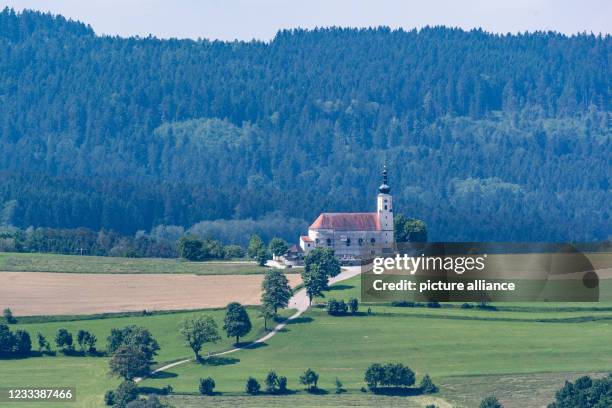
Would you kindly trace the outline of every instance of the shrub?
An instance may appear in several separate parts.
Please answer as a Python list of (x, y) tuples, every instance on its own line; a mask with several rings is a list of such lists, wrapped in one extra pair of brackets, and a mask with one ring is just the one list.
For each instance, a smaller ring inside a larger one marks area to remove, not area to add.
[(247, 393), (251, 395), (255, 395), (259, 393), (261, 387), (259, 383), (255, 378), (251, 377), (250, 376), (247, 380), (245, 389)]
[(347, 313), (348, 309), (348, 305), (342, 300), (338, 301), (334, 299), (330, 299), (327, 303), (327, 311), (329, 315), (337, 316), (344, 315)]
[(426, 408), (438, 408), (437, 406), (433, 404), (430, 404), (425, 407)]
[(503, 408), (503, 406), (498, 400), (495, 396), (489, 396), (484, 399), (480, 402), (479, 408)]
[(114, 405), (114, 391), (112, 390), (107, 390), (104, 396), (104, 401), (105, 405), (110, 406)]
[(474, 306), (468, 303), (464, 303), (461, 305), (461, 309), (472, 309), (473, 307)]
[(267, 375), (265, 380), (266, 388), (267, 392), (272, 394), (277, 392), (278, 390), (278, 378), (277, 374), (273, 371), (270, 371)]
[(307, 389), (312, 390), (316, 390), (317, 388), (317, 384), (319, 379), (319, 375), (314, 371), (312, 369), (308, 368), (300, 377), (300, 383), (308, 387), (307, 388)]
[(428, 374), (426, 374), (423, 378), (420, 384), (420, 388), (422, 393), (428, 394), (437, 392), (438, 388), (433, 382)]
[(354, 314), (358, 311), (358, 307), (359, 303), (357, 299), (355, 298), (351, 298), (348, 302), (348, 306), (350, 310), (351, 313)]
[(347, 390), (343, 389), (343, 384), (340, 380), (340, 379), (336, 377), (335, 382), (335, 392), (336, 394), (340, 394), (346, 391)]
[(393, 301), (391, 304), (391, 306), (396, 307), (415, 307), (415, 302), (407, 301)]
[(427, 303), (427, 307), (430, 308), (441, 308), (441, 306), (439, 302), (435, 301), (431, 301)]
[(216, 385), (214, 379), (210, 377), (206, 377), (208, 378), (204, 378), (200, 379), (199, 388), (199, 392), (203, 395), (212, 395), (215, 387)]
[(283, 376), (280, 376), (278, 379), (278, 393), (283, 394), (287, 393), (288, 392), (287, 383), (287, 377)]

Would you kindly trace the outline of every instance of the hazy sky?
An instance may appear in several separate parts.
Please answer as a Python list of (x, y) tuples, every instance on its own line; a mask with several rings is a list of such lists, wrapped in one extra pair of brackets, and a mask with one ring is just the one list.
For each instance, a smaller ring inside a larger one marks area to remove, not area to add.
[(318, 26), (339, 26), (362, 27), (384, 25), (409, 29), (429, 25), (445, 25), (466, 28), (481, 27), (488, 31), (505, 33), (509, 32), (541, 30), (554, 30), (569, 34), (578, 32), (611, 33), (612, 23), (612, 0), (422, 0), (418, 1), (402, 0), (230, 0), (26, 0), (4, 1), (0, 3), (19, 10), (26, 8), (48, 11), (88, 23), (100, 34), (117, 34), (123, 36), (152, 34), (159, 37), (202, 38), (230, 40), (237, 39), (271, 39), (279, 29), (300, 27), (311, 28)]

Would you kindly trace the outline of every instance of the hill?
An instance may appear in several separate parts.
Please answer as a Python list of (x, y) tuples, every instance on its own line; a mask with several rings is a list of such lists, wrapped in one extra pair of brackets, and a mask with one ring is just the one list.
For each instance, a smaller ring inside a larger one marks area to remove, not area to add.
[(295, 30), (280, 31), (271, 42), (231, 42), (99, 36), (82, 23), (32, 11), (19, 13), (6, 9), (0, 13), (0, 191), (0, 224), (65, 228), (112, 229), (127, 235), (165, 223), (189, 227), (202, 221), (257, 219), (268, 217), (269, 223), (281, 225), (288, 216), (308, 222), (321, 211), (370, 210), (383, 161), (388, 165), (397, 210), (428, 222), (431, 240), (590, 240), (607, 238), (611, 227), (609, 207), (601, 204), (610, 201), (610, 61), (612, 42), (609, 37), (581, 34), (570, 37), (551, 32), (502, 35), (440, 27), (408, 31), (384, 28)]

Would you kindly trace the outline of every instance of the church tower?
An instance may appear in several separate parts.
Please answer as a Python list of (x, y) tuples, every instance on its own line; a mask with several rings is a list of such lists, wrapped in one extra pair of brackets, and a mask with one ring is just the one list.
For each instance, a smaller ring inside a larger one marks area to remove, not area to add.
[(386, 165), (382, 171), (383, 181), (379, 188), (379, 193), (377, 197), (377, 211), (379, 219), (382, 238), (384, 244), (394, 244), (394, 232), (393, 209), (392, 197), (390, 194), (390, 188), (388, 184)]

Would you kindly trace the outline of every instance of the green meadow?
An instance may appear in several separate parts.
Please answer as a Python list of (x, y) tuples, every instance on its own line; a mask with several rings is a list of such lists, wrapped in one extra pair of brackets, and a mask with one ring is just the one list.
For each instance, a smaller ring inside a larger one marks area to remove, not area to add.
[(178, 259), (154, 258), (134, 258), (48, 254), (28, 253), (0, 253), (0, 271), (27, 272), (87, 273), (102, 273), (109, 274), (128, 273), (137, 274), (141, 273), (154, 274), (188, 274), (211, 275), (258, 274), (263, 274), (268, 268), (260, 267), (254, 262), (246, 261), (221, 261), (191, 262)]
[[(462, 309), (455, 305), (445, 305), (441, 308), (410, 308), (381, 305), (361, 306), (357, 316), (331, 317), (320, 307), (315, 307), (286, 327), (283, 331), (256, 348), (242, 350), (204, 363), (188, 362), (145, 380), (138, 385), (151, 392), (170, 384), (176, 393), (167, 399), (176, 407), (193, 407), (207, 405), (223, 407), (269, 406), (275, 403), (297, 407), (350, 405), (363, 407), (373, 405), (419, 407), (434, 403), (440, 407), (459, 406), (472, 407), (486, 394), (498, 391), (507, 407), (548, 403), (565, 378), (572, 378), (582, 373), (604, 373), (612, 370), (612, 309), (606, 304), (498, 304), (499, 310)], [(78, 407), (102, 407), (102, 393), (118, 385), (118, 380), (108, 376), (108, 358), (59, 356), (0, 361), (0, 387), (19, 385), (61, 385), (77, 387)], [(39, 331), (51, 340), (60, 326), (75, 333), (80, 328), (92, 331), (99, 339), (99, 348), (103, 349), (111, 328), (134, 324), (149, 328), (161, 346), (157, 365), (193, 356), (191, 350), (183, 344), (177, 329), (178, 322), (187, 315), (202, 313), (213, 315), (221, 329), (224, 310), (202, 311), (64, 321), (25, 323), (12, 326), (26, 329), (34, 336)], [(391, 397), (362, 393), (364, 369), (372, 362), (397, 362), (409, 365), (417, 374), (417, 383), (427, 372), (442, 389), (433, 396)], [(244, 392), (245, 380), (251, 375), (262, 382), (270, 369), (288, 378), (289, 388), (297, 392), (288, 396), (247, 396)], [(322, 395), (308, 395), (298, 383), (299, 375), (309, 366), (320, 374), (319, 386), (325, 390)], [(358, 296), (359, 277), (335, 285), (326, 298), (346, 299)], [(215, 378), (217, 395), (213, 397), (197, 396), (198, 379), (208, 376)], [(248, 308), (255, 327), (246, 340), (256, 339), (264, 332), (256, 308)], [(231, 339), (225, 338), (208, 350), (219, 351), (231, 348)], [(338, 397), (334, 393), (336, 377), (342, 381), (347, 392)]]

